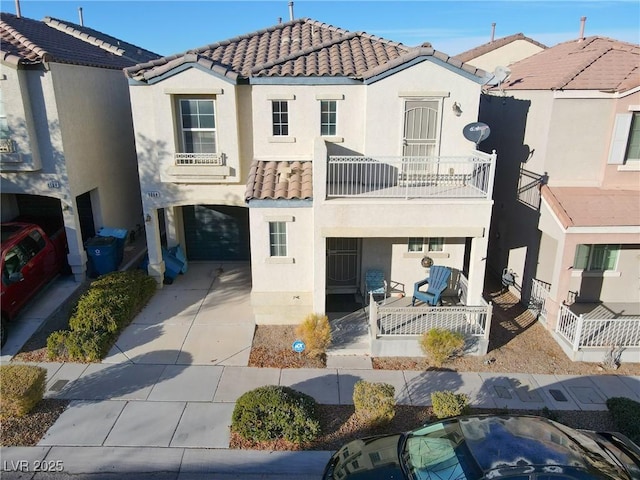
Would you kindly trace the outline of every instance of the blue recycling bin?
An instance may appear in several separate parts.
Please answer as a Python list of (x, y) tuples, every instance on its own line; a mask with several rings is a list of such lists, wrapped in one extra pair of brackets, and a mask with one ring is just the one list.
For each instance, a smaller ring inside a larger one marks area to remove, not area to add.
[(122, 263), (124, 251), (125, 242), (128, 235), (128, 230), (126, 229), (120, 228), (102, 227), (97, 233), (98, 236), (103, 237), (115, 237), (117, 240), (117, 256), (118, 266)]
[(88, 275), (94, 278), (117, 270), (119, 264), (117, 256), (118, 252), (117, 238), (110, 236), (107, 237), (97, 236), (87, 240), (85, 247), (88, 257), (89, 270)]
[(162, 254), (163, 260), (165, 264), (165, 270), (164, 277), (165, 283), (171, 284), (180, 273), (184, 266), (184, 263), (171, 253), (167, 249), (163, 247), (162, 250)]

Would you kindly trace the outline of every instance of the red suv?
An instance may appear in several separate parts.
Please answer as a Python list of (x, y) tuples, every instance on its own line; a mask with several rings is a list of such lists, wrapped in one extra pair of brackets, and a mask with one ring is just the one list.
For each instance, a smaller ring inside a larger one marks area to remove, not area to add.
[(18, 313), (27, 303), (36, 294), (61, 271), (66, 262), (66, 240), (64, 227), (49, 237), (40, 226), (31, 223), (11, 222), (0, 225), (1, 239), (1, 312), (2, 316), (0, 336), (0, 346), (6, 342), (6, 323), (14, 319)]

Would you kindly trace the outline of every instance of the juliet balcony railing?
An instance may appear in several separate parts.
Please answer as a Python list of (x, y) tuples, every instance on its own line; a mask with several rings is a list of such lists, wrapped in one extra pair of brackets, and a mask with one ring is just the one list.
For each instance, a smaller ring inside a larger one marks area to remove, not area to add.
[(449, 157), (414, 157), (352, 156), (330, 156), (327, 165), (327, 198), (353, 197), (376, 198), (491, 198), (496, 156), (476, 151), (471, 156)]
[(224, 154), (212, 153), (174, 153), (175, 166), (209, 166), (207, 165), (216, 166), (224, 166)]

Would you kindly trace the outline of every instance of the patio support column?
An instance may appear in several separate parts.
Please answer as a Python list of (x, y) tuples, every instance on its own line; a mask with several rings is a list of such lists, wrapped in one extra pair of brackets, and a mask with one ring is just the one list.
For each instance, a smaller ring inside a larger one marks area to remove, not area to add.
[(158, 288), (162, 288), (163, 284), (165, 268), (165, 264), (163, 260), (158, 217), (158, 213), (157, 209), (147, 209), (145, 212), (145, 229), (149, 262), (148, 269), (148, 274), (156, 280)]
[(486, 260), (488, 240), (486, 234), (485, 236), (472, 238), (471, 245), (467, 300), (467, 305), (479, 305), (482, 298), (486, 266)]
[(75, 213), (77, 210), (74, 200), (72, 206), (67, 205), (65, 200), (62, 200), (63, 209), (62, 207), (64, 226), (67, 240), (68, 250), (67, 260), (76, 282), (81, 282), (85, 280), (86, 276), (86, 271), (87, 255), (83, 244), (79, 220)]
[(167, 247), (171, 248), (179, 244), (180, 242), (178, 235), (176, 221), (177, 223), (176, 212), (177, 207), (165, 207), (164, 211), (165, 217), (165, 221), (167, 241)]
[(313, 300), (313, 309), (315, 313), (324, 314), (326, 306), (326, 238), (320, 235), (319, 230), (315, 228), (314, 250), (314, 277), (313, 281), (314, 285)]
[(314, 312), (324, 314), (326, 306), (326, 239), (321, 232), (321, 226), (316, 220), (318, 217), (316, 213), (326, 201), (327, 158), (327, 150), (325, 141), (319, 137), (314, 140), (313, 165), (313, 210), (314, 214), (313, 261), (313, 306)]

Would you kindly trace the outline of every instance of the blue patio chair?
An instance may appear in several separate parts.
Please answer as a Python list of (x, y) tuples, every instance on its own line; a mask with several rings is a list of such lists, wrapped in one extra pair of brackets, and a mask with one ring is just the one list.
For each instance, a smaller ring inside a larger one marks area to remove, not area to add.
[(383, 295), (383, 303), (386, 303), (387, 289), (387, 283), (384, 278), (384, 274), (382, 270), (376, 269), (370, 269), (366, 271), (365, 278), (365, 291), (368, 298), (370, 293), (374, 295)]
[[(433, 306), (437, 305), (441, 300), (441, 293), (447, 288), (449, 279), (451, 275), (451, 270), (449, 267), (439, 266), (432, 266), (429, 273), (429, 277), (426, 279), (415, 283), (412, 301), (412, 306), (414, 306), (416, 299)], [(425, 292), (418, 289), (428, 283), (428, 287)]]

